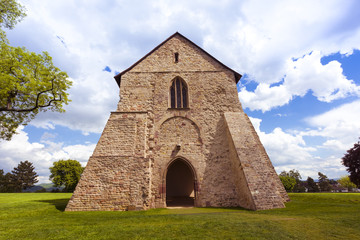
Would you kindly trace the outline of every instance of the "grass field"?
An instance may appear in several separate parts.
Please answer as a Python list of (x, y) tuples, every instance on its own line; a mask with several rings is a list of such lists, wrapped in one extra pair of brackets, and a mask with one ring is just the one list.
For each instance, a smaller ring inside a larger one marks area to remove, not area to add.
[(290, 194), (291, 202), (287, 203), (285, 209), (281, 209), (261, 211), (250, 211), (242, 209), (204, 208), (172, 209), (155, 209), (147, 211), (127, 212), (64, 212), (65, 207), (71, 195), (66, 193), (1, 193), (0, 198), (0, 239), (360, 239), (360, 194), (350, 193), (322, 193)]

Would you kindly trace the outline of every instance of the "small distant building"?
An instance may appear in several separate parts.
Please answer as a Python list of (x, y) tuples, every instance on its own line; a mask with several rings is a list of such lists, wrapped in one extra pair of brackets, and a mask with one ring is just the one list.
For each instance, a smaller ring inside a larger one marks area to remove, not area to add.
[(242, 207), (254, 210), (263, 209), (282, 208), (289, 199), (283, 186), (271, 163), (269, 158), (239, 100), (236, 85), (242, 76), (220, 62), (194, 43), (179, 33), (175, 33), (129, 68), (114, 77), (120, 89), (120, 99), (116, 111), (112, 112), (93, 154), (90, 158), (79, 183), (65, 211), (122, 210), (139, 210), (172, 206), (222, 207)]

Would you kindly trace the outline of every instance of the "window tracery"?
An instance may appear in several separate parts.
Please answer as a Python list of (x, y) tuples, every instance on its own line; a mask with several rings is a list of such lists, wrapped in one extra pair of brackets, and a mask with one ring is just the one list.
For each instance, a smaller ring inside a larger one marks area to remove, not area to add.
[(180, 77), (176, 77), (173, 81), (171, 86), (170, 89), (170, 104), (171, 108), (188, 108), (188, 91), (187, 86), (184, 80), (183, 81)]

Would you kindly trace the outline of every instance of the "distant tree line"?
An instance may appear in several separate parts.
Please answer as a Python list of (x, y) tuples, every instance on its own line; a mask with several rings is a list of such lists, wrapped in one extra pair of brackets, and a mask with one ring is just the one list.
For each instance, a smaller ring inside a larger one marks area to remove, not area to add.
[[(21, 192), (30, 188), (34, 186), (34, 184), (38, 182), (38, 174), (33, 170), (35, 169), (32, 163), (28, 161), (20, 162), (12, 171), (5, 174), (3, 169), (0, 169), (0, 192)], [(63, 192), (73, 192), (79, 181), (82, 173), (84, 169), (78, 161), (69, 159), (67, 160), (61, 160), (54, 162), (52, 167), (50, 167), (50, 173), (51, 171), (50, 179), (56, 188), (51, 191), (53, 192), (60, 192), (60, 190)], [(46, 188), (41, 188), (35, 192), (45, 192)]]
[(318, 171), (318, 178), (316, 182), (312, 177), (308, 177), (306, 181), (301, 181), (301, 176), (298, 170), (293, 169), (288, 172), (282, 171), (279, 175), (280, 179), (283, 184), (286, 191), (289, 192), (327, 192), (343, 190), (352, 191), (357, 187), (352, 181), (351, 183), (349, 176), (344, 176), (340, 178), (340, 179), (336, 181), (332, 179), (328, 179), (326, 175)]
[(344, 176), (336, 181), (328, 178), (324, 173), (318, 172), (318, 180), (316, 183), (312, 177), (308, 177), (306, 181), (301, 181), (301, 176), (298, 170), (293, 169), (288, 172), (282, 171), (279, 176), (287, 192), (323, 192), (336, 191), (340, 189), (346, 189), (350, 192), (356, 188), (360, 188), (360, 141), (358, 141), (353, 147), (349, 149), (342, 159), (342, 162), (349, 174), (349, 176)]
[(0, 169), (0, 192), (21, 192), (21, 191), (31, 187), (35, 185), (34, 184), (38, 182), (38, 178), (37, 180), (38, 175), (37, 174), (34, 170), (35, 169), (31, 162), (27, 161), (22, 162), (22, 161), (10, 172), (5, 174), (3, 170), (4, 169)]

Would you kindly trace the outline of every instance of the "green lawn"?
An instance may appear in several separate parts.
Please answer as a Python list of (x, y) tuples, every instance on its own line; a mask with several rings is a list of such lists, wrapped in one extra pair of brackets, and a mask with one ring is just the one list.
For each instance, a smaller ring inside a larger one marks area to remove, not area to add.
[(242, 209), (202, 208), (178, 209), (156, 209), (147, 211), (127, 212), (64, 212), (65, 207), (71, 195), (66, 193), (0, 193), (0, 239), (360, 239), (360, 194), (348, 193), (322, 193), (290, 194), (291, 202), (287, 203), (285, 209), (281, 209), (261, 211), (250, 211)]

